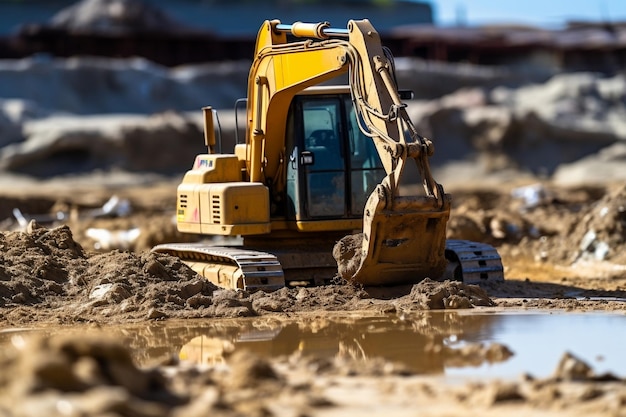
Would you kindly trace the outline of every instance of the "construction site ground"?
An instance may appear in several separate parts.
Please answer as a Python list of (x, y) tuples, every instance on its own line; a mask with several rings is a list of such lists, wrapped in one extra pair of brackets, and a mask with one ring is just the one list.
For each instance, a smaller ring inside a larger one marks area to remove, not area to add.
[[(85, 180), (41, 183), (37, 186), (5, 187), (0, 199), (3, 220), (0, 236), (0, 416), (79, 415), (196, 416), (211, 414), (228, 415), (346, 416), (361, 413), (394, 415), (583, 415), (626, 416), (626, 375), (622, 368), (599, 372), (603, 351), (593, 358), (576, 357), (577, 344), (564, 347), (561, 358), (534, 376), (528, 369), (518, 375), (494, 378), (479, 370), (486, 365), (504, 363), (528, 346), (468, 340), (459, 345), (450, 342), (472, 333), (480, 317), (506, 314), (577, 315), (608, 318), (614, 331), (600, 335), (607, 347), (623, 346), (626, 323), (626, 188), (622, 183), (557, 187), (545, 182), (452, 186), (453, 210), (448, 229), (448, 237), (487, 242), (499, 249), (505, 268), (505, 282), (476, 285), (426, 280), (413, 286), (368, 289), (341, 282), (325, 287), (284, 289), (271, 293), (221, 290), (196, 275), (176, 258), (148, 252), (154, 244), (198, 239), (177, 233), (173, 219), (176, 181), (121, 187), (99, 187)], [(332, 334), (337, 323), (347, 327), (336, 334), (350, 334), (350, 341), (307, 351), (312, 342), (286, 336), (290, 325), (312, 334)], [(270, 332), (270, 339), (287, 339), (289, 348), (270, 347), (260, 353), (236, 347), (244, 335)], [(396, 338), (415, 333), (421, 338), (407, 357), (419, 358), (422, 368), (390, 359)], [(400, 331), (377, 350), (367, 351), (364, 340), (376, 333), (377, 323), (383, 323), (381, 332)], [(194, 343), (219, 344), (210, 356), (191, 361)], [(445, 369), (479, 368), (465, 378), (451, 378)], [(584, 330), (575, 327), (557, 330), (570, 332), (585, 341)], [(545, 352), (554, 340), (546, 336)], [(359, 320), (375, 320), (363, 326)]]

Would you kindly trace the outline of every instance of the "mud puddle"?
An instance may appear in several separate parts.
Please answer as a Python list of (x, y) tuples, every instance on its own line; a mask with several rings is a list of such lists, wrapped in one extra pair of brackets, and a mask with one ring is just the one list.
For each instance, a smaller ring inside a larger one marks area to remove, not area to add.
[(32, 336), (68, 334), (78, 339), (88, 334), (107, 335), (122, 341), (128, 347), (135, 362), (144, 368), (163, 364), (180, 364), (189, 363), (205, 365), (228, 364), (230, 356), (246, 350), (264, 358), (303, 357), (356, 361), (368, 365), (380, 361), (381, 365), (393, 363), (411, 373), (438, 375), (448, 378), (515, 378), (524, 373), (547, 378), (560, 358), (567, 351), (588, 363), (599, 373), (609, 372), (621, 376), (626, 375), (626, 363), (621, 352), (626, 342), (626, 314), (540, 312), (426, 312), (405, 316), (316, 316), (281, 318), (222, 319), (155, 322), (148, 324), (111, 327), (81, 326), (39, 329), (17, 329), (0, 331), (0, 352), (9, 344), (18, 345)]

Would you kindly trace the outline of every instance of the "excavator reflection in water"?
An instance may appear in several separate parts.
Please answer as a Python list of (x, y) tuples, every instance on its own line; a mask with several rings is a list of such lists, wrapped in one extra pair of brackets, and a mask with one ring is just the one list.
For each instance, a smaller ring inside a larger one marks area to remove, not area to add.
[(426, 313), (404, 320), (388, 317), (335, 317), (326, 319), (279, 321), (263, 322), (259, 320), (238, 321), (239, 326), (230, 328), (225, 327), (216, 335), (206, 332), (191, 339), (180, 349), (179, 356), (181, 360), (199, 364), (213, 364), (227, 362), (227, 357), (235, 351), (248, 351), (260, 357), (273, 358), (295, 355), (332, 360), (336, 358), (349, 360), (361, 363), (382, 359), (398, 364), (416, 373), (437, 374), (443, 373), (446, 367), (478, 366), (486, 362), (496, 362), (508, 359), (508, 355), (501, 356), (489, 354), (487, 350), (464, 350), (460, 347), (466, 334), (484, 333), (497, 318), (489, 315), (460, 316), (455, 313)]
[[(393, 56), (381, 43), (380, 37), (368, 20), (350, 20), (346, 29), (331, 28), (328, 23), (295, 23), (287, 26), (276, 20), (264, 22), (258, 34), (254, 59), (249, 74), (246, 104), (245, 143), (236, 144), (232, 154), (217, 153), (212, 108), (205, 108), (205, 139), (209, 152), (198, 156), (177, 190), (177, 228), (184, 233), (243, 237), (243, 246), (214, 246), (207, 244), (165, 244), (152, 250), (177, 255), (207, 279), (225, 288), (274, 290), (285, 286), (326, 284), (339, 272), (344, 279), (366, 285), (412, 284), (423, 279), (455, 279), (470, 283), (503, 280), (503, 267), (495, 248), (481, 243), (446, 240), (446, 226), (450, 211), (450, 197), (430, 174), (429, 159), (435, 150), (432, 141), (419, 135), (408, 115), (395, 79)], [(348, 86), (327, 86), (322, 84), (347, 74)]]
[(379, 359), (399, 364), (416, 373), (440, 374), (449, 368), (476, 366), (495, 360), (485, 355), (485, 351), (464, 351), (464, 346), (481, 344), (485, 340), (497, 340), (496, 334), (507, 316), (495, 314), (461, 314), (457, 312), (429, 311), (410, 314), (403, 318), (389, 315), (343, 315), (335, 314), (331, 317), (260, 317), (250, 318), (167, 321), (101, 328), (66, 328), (54, 326), (44, 329), (16, 330), (0, 332), (0, 349), (12, 344), (15, 337), (64, 335), (79, 338), (89, 335), (105, 335), (116, 339), (128, 346), (134, 362), (141, 367), (152, 367), (172, 362), (172, 357), (179, 361), (207, 365), (229, 363), (229, 358), (235, 351), (247, 351), (261, 358), (273, 359), (295, 355), (326, 360), (345, 359), (358, 364), (380, 364)]

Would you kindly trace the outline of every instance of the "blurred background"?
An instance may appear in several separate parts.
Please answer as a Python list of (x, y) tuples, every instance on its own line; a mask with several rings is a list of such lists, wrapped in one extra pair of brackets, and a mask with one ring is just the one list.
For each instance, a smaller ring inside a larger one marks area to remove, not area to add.
[(0, 174), (2, 187), (21, 186), (28, 182), (98, 175), (100, 183), (148, 181), (152, 178), (179, 178), (192, 163), (194, 155), (204, 151), (200, 107), (210, 105), (219, 110), (225, 144), (231, 144), (234, 128), (233, 106), (236, 99), (244, 97), (256, 34), (264, 19), (280, 19), (283, 23), (329, 21), (333, 27), (345, 27), (348, 19), (369, 18), (395, 56), (400, 87), (413, 90), (416, 96), (409, 103), (410, 114), (423, 135), (433, 138), (437, 150), (433, 162), (437, 179), (447, 185), (487, 181), (504, 182), (522, 178), (550, 180), (562, 184), (626, 179), (626, 84), (623, 72), (626, 61), (626, 3), (619, 0), (590, 1), (568, 0), (505, 2), (457, 0), (410, 1), (402, 0), (308, 0), (80, 0), (0, 0)]

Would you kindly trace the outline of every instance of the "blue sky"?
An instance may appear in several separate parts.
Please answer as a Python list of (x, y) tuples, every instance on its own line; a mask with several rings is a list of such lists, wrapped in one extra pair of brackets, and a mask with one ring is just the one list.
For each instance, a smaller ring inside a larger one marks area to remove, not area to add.
[(561, 25), (568, 20), (580, 20), (603, 21), (607, 19), (614, 21), (626, 21), (626, 0), (431, 0), (437, 24), (448, 25), (456, 23), (458, 15), (469, 25), (475, 25), (489, 23), (518, 23), (552, 27)]

